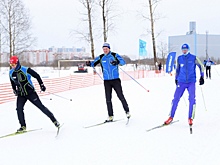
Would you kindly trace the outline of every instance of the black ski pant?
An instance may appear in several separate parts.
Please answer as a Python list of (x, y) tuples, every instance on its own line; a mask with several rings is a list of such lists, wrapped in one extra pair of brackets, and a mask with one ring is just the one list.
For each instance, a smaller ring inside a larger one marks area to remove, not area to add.
[(113, 114), (112, 97), (112, 89), (114, 89), (116, 93), (122, 104), (125, 111), (125, 112), (129, 112), (129, 108), (126, 100), (123, 94), (121, 83), (121, 80), (119, 79), (114, 79), (112, 80), (104, 80), (105, 94), (107, 107), (108, 113), (109, 116), (113, 116), (115, 114)]
[(18, 119), (21, 126), (26, 126), (25, 118), (24, 113), (24, 106), (27, 100), (28, 100), (37, 107), (47, 116), (51, 119), (52, 122), (55, 122), (56, 120), (54, 116), (42, 103), (39, 98), (39, 97), (36, 92), (34, 92), (26, 96), (24, 96), (18, 95), (17, 100), (17, 109), (16, 107)]
[(206, 66), (206, 78), (209, 78), (207, 77), (211, 78), (211, 66)]

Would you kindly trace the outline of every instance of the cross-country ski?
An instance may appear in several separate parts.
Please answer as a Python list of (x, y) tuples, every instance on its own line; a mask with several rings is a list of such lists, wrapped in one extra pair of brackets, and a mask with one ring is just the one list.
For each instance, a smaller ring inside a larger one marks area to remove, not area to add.
[(57, 132), (55, 137), (57, 138), (60, 132), (61, 127), (65, 124), (64, 123), (62, 124), (61, 125), (57, 127)]
[(168, 125), (164, 124), (159, 125), (152, 128), (145, 130), (148, 132), (152, 131), (153, 130), (167, 126), (171, 125), (177, 122), (179, 122), (179, 120), (175, 120), (177, 121), (173, 121), (169, 124)]
[(192, 134), (193, 133), (192, 126), (191, 124), (190, 126), (190, 134)]
[(108, 122), (105, 121), (100, 123), (95, 124), (83, 127), (86, 128), (90, 128), (103, 125), (105, 124), (109, 124), (123, 120), (125, 119), (118, 119)]
[(35, 131), (42, 130), (42, 128), (37, 129), (27, 130), (23, 132), (17, 132), (5, 135), (1, 136), (0, 137), (0, 138), (4, 138), (18, 135), (24, 134)]

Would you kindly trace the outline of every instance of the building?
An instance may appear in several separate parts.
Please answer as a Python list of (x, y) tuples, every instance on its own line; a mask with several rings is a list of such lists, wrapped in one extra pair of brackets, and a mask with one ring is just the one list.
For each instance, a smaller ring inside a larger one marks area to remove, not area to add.
[[(84, 47), (80, 48), (74, 48), (76, 47), (68, 48), (64, 48), (66, 47), (58, 48), (52, 47), (47, 50), (48, 49), (36, 50), (27, 50), (18, 55), (20, 60), (21, 61), (35, 65), (51, 63), (55, 60), (63, 60), (61, 59), (70, 60), (76, 60), (87, 59), (90, 57), (90, 53), (86, 52), (86, 50)], [(0, 63), (8, 63), (10, 58), (9, 53), (0, 53)]]
[(76, 47), (68, 48), (65, 47), (59, 48), (52, 47), (50, 48), (49, 49), (50, 52), (65, 53), (70, 52), (71, 53), (76, 52), (81, 53), (79, 52), (84, 53), (86, 52), (86, 49), (84, 47), (80, 48), (74, 48)]
[(74, 48), (76, 47), (68, 48), (64, 48), (66, 47), (58, 48), (52, 47), (47, 50), (33, 50), (23, 51), (21, 55), (19, 55), (19, 57), (21, 60), (34, 65), (44, 64), (53, 62), (55, 60), (60, 60), (64, 59), (69, 60), (75, 60), (89, 58), (89, 56), (90, 54), (86, 52), (86, 50), (84, 47), (80, 48)]
[(196, 55), (202, 59), (208, 58), (209, 57), (213, 58), (218, 59), (220, 58), (220, 35), (207, 34), (209, 33), (207, 31), (206, 34), (197, 34), (196, 31), (196, 22), (190, 22), (189, 30), (190, 31), (185, 34), (187, 35), (169, 36), (168, 46), (169, 52), (177, 52), (177, 55), (181, 54), (181, 45), (185, 43), (189, 44), (191, 53)]

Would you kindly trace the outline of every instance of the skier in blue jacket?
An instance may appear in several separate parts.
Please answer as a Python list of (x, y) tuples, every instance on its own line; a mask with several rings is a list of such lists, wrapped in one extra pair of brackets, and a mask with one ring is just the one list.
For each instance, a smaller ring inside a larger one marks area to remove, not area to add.
[(174, 117), (179, 101), (183, 94), (186, 88), (188, 90), (189, 96), (189, 107), (188, 122), (190, 126), (191, 124), (192, 126), (195, 113), (196, 104), (195, 93), (196, 73), (196, 65), (198, 66), (200, 70), (200, 74), (199, 85), (203, 85), (204, 83), (204, 68), (202, 63), (199, 59), (199, 58), (189, 52), (189, 45), (187, 44), (183, 44), (182, 47), (182, 52), (183, 54), (179, 56), (177, 60), (176, 71), (175, 84), (176, 82), (176, 90), (174, 95), (174, 99), (172, 101), (172, 106), (170, 114), (168, 119), (163, 123), (167, 125), (171, 123)]
[(108, 113), (108, 117), (106, 121), (104, 122), (112, 122), (114, 117), (113, 111), (112, 100), (112, 89), (114, 89), (116, 93), (122, 104), (126, 114), (127, 118), (130, 118), (129, 108), (126, 100), (123, 94), (121, 83), (121, 81), (119, 77), (118, 65), (125, 65), (125, 62), (123, 58), (118, 54), (110, 51), (110, 44), (108, 43), (104, 43), (102, 48), (104, 53), (95, 58), (94, 61), (90, 62), (91, 61), (86, 61), (86, 65), (89, 66), (94, 67), (98, 64), (100, 64), (102, 69), (104, 82), (105, 92), (106, 101)]
[(30, 68), (21, 65), (17, 56), (12, 56), (10, 59), (10, 65), (12, 68), (9, 73), (10, 80), (12, 88), (14, 93), (17, 98), (16, 108), (17, 112), (18, 119), (21, 126), (17, 131), (19, 133), (26, 132), (26, 124), (24, 112), (24, 106), (28, 100), (37, 107), (48, 117), (49, 117), (56, 127), (59, 128), (60, 124), (56, 119), (53, 114), (48, 108), (43, 105), (37, 93), (31, 80), (31, 76), (32, 77), (36, 78), (40, 86), (41, 90), (42, 91), (46, 91), (46, 87), (45, 87), (41, 78), (39, 74)]
[(211, 79), (211, 65), (212, 65), (216, 64), (212, 61), (211, 60), (209, 57), (207, 60), (204, 60), (204, 65), (206, 69), (206, 79), (209, 79), (207, 78)]

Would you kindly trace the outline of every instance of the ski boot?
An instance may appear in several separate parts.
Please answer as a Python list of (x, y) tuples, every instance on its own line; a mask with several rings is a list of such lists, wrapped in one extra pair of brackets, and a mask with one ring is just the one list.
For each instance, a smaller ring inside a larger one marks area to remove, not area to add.
[(21, 126), (17, 131), (16, 133), (22, 133), (26, 132), (26, 126)]
[(104, 121), (106, 122), (112, 122), (114, 117), (115, 116), (110, 116), (107, 118), (108, 119)]
[(191, 127), (193, 124), (193, 119), (188, 119), (188, 122)]
[(170, 116), (164, 123), (164, 125), (169, 125), (173, 120), (172, 116), (171, 118)]
[(60, 123), (57, 121), (55, 121), (54, 124), (57, 128), (60, 128)]
[(126, 112), (126, 117), (129, 119), (131, 116), (129, 112)]

